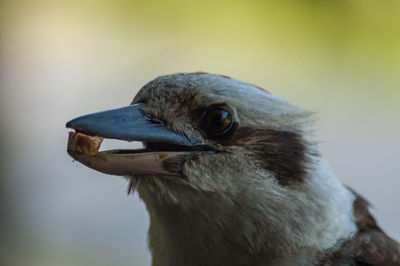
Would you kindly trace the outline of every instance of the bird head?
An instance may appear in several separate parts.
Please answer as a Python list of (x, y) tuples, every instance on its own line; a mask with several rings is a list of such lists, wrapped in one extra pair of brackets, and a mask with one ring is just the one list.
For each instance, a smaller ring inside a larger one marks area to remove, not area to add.
[[(145, 85), (137, 94), (130, 105), (126, 107), (79, 117), (67, 123), (67, 127), (75, 131), (70, 137), (68, 152), (73, 158), (94, 169), (105, 173), (127, 176), (146, 204), (152, 218), (162, 223), (168, 223), (170, 215), (185, 224), (184, 228), (196, 227), (198, 231), (221, 231), (232, 237), (231, 242), (244, 243), (253, 252), (273, 248), (287, 251), (317, 245), (326, 248), (336, 241), (338, 237), (351, 232), (351, 226), (341, 226), (349, 222), (348, 213), (352, 211), (345, 203), (350, 196), (333, 176), (326, 165), (314, 151), (308, 135), (311, 122), (310, 113), (254, 85), (228, 77), (202, 73), (180, 73), (159, 77)], [(144, 150), (114, 150), (88, 154), (73, 145), (78, 133), (91, 136), (143, 142)], [(322, 233), (330, 229), (336, 230), (333, 235)]]

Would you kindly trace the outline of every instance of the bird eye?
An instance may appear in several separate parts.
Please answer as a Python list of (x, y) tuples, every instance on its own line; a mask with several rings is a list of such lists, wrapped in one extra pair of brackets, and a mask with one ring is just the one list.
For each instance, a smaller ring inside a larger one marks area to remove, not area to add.
[(206, 111), (203, 117), (202, 126), (203, 128), (208, 134), (216, 136), (221, 135), (229, 131), (232, 126), (232, 118), (229, 112), (224, 109), (220, 108), (214, 108)]

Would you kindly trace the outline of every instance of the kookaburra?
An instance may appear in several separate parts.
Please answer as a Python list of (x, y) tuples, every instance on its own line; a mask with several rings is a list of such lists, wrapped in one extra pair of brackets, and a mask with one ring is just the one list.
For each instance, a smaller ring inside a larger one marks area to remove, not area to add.
[[(158, 77), (144, 86), (135, 97), (130, 105), (117, 109), (82, 116), (68, 122), (66, 126), (71, 129), (68, 144), (68, 153), (75, 159), (91, 168), (107, 174), (126, 176), (130, 181), (130, 189), (136, 190), (145, 204), (150, 216), (149, 243), (153, 266), (214, 265), (383, 265), (400, 265), (400, 245), (384, 233), (377, 225), (370, 213), (368, 202), (337, 180), (327, 164), (318, 153), (311, 137), (312, 114), (254, 85), (224, 76), (201, 73), (181, 73)], [(103, 138), (143, 142), (144, 149), (97, 151)]]

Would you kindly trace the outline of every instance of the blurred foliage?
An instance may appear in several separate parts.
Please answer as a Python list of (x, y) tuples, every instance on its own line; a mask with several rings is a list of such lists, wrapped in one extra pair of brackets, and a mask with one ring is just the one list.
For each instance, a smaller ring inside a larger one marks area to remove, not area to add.
[[(393, 0), (380, 1), (368, 0), (344, 0), (330, 1), (326, 0), (246, 1), (127, 1), (107, 1), (97, 0), (75, 1), (58, 1), (40, 0), (32, 1), (15, 0), (1, 2), (0, 26), (5, 32), (13, 30), (12, 24), (34, 21), (36, 16), (43, 19), (42, 31), (35, 32), (38, 38), (57, 40), (59, 47), (69, 42), (73, 46), (81, 46), (86, 41), (89, 49), (109, 45), (109, 52), (117, 54), (123, 50), (125, 58), (129, 44), (135, 52), (147, 54), (150, 61), (159, 60), (160, 64), (168, 59), (170, 65), (176, 64), (176, 69), (183, 71), (191, 71), (188, 63), (175, 63), (187, 61), (196, 62), (199, 67), (207, 66), (207, 69), (193, 69), (224, 73), (250, 72), (242, 77), (257, 80), (268, 72), (279, 71), (281, 75), (285, 72), (301, 77), (320, 76), (323, 80), (331, 72), (378, 84), (372, 87), (364, 86), (374, 93), (386, 94), (390, 98), (399, 96), (400, 52), (400, 2)], [(171, 56), (177, 61), (171, 63)], [(380, 84), (383, 80), (388, 84)]]
[[(221, 42), (225, 45), (235, 47), (245, 44), (260, 47), (273, 45), (280, 46), (280, 51), (287, 46), (289, 54), (305, 48), (314, 53), (326, 49), (331, 55), (341, 54), (343, 58), (356, 59), (362, 62), (372, 58), (378, 63), (394, 65), (398, 66), (400, 61), (400, 16), (400, 1), (391, 0), (382, 1), (366, 0), (344, 0), (330, 1), (326, 0), (280, 1), (170, 1), (107, 1), (97, 0), (75, 1), (22, 1), (15, 0), (11, 1), (2, 1), (2, 21), (6, 21), (21, 12), (49, 14), (56, 13), (68, 14), (82, 20), (92, 21), (100, 27), (108, 24), (112, 30), (128, 33), (131, 28), (138, 28), (155, 34), (172, 35), (184, 34), (193, 38), (193, 43), (197, 41), (216, 44)], [(6, 28), (8, 23), (2, 23)]]
[[(352, 117), (347, 114), (358, 108), (361, 114), (358, 124), (368, 124), (372, 121), (386, 119), (390, 125), (400, 112), (400, 0), (304, 0), (194, 1), (172, 0), (168, 1), (90, 0), (1, 0), (0, 6), (0, 95), (1, 147), (13, 147), (0, 151), (0, 211), (8, 214), (0, 223), (4, 243), (0, 243), (0, 264), (12, 265), (13, 257), (18, 258), (16, 265), (55, 265), (100, 264), (104, 257), (87, 257), (87, 251), (74, 244), (59, 250), (57, 245), (45, 239), (43, 231), (28, 218), (36, 218), (38, 225), (47, 221), (59, 232), (62, 224), (50, 219), (58, 206), (51, 206), (44, 210), (38, 207), (40, 201), (31, 200), (33, 194), (43, 196), (43, 203), (53, 200), (54, 195), (47, 191), (58, 185), (65, 176), (54, 179), (53, 175), (58, 169), (45, 169), (41, 165), (47, 153), (52, 160), (60, 144), (57, 139), (64, 139), (60, 127), (80, 104), (94, 110), (97, 101), (86, 101), (92, 96), (104, 93), (109, 107), (130, 96), (127, 83), (139, 87), (155, 76), (178, 71), (196, 71), (200, 70), (229, 75), (263, 86), (267, 84), (272, 91), (301, 104), (312, 98), (322, 105), (331, 105), (329, 112), (353, 125)], [(45, 134), (53, 143), (40, 148), (42, 158), (35, 153)], [(32, 167), (23, 171), (18, 159), (34, 157), (37, 161), (23, 163)], [(63, 157), (51, 162), (70, 170), (69, 162)], [(30, 123), (45, 120), (47, 124), (38, 124), (33, 131)], [(17, 176), (27, 172), (38, 179)], [(391, 145), (399, 136), (385, 140)], [(384, 132), (385, 126), (375, 126)], [(53, 98), (61, 101), (54, 104)]]

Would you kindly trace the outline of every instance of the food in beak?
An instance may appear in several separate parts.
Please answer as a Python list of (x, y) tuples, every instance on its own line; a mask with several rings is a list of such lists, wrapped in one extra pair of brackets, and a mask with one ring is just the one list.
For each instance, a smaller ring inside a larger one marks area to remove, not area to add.
[(78, 132), (74, 131), (70, 131), (69, 133), (68, 146), (68, 150), (70, 150), (76, 152), (82, 153), (93, 156), (97, 154), (103, 140), (103, 138), (98, 136), (91, 136)]

